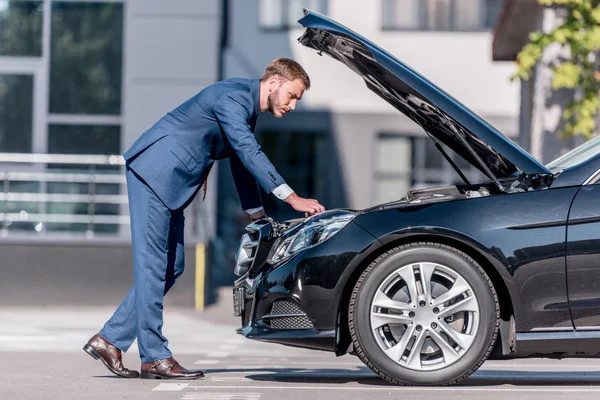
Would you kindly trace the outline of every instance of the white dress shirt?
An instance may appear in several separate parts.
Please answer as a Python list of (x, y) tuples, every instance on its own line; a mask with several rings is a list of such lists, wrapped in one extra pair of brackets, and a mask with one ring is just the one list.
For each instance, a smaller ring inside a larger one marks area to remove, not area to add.
[[(277, 186), (272, 192), (276, 197), (283, 201), (284, 200), (291, 194), (294, 192), (287, 184), (283, 184), (278, 186)], [(260, 207), (256, 208), (250, 209), (245, 210), (247, 214), (251, 215), (264, 209), (262, 208), (264, 207)]]

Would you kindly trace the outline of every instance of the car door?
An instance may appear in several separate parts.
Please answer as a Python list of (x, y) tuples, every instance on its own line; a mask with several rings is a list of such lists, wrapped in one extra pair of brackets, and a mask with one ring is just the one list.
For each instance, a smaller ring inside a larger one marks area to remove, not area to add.
[(569, 302), (574, 325), (577, 330), (600, 330), (600, 184), (583, 185), (574, 198), (569, 215), (567, 230), (567, 255), (566, 259)]

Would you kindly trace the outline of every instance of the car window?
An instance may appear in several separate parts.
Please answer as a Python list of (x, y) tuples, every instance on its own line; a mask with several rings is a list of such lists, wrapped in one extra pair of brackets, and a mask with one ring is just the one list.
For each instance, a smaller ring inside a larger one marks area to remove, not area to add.
[(584, 143), (572, 150), (549, 163), (546, 167), (553, 172), (557, 172), (563, 169), (565, 169), (581, 163), (594, 156), (600, 152), (600, 136), (599, 136)]

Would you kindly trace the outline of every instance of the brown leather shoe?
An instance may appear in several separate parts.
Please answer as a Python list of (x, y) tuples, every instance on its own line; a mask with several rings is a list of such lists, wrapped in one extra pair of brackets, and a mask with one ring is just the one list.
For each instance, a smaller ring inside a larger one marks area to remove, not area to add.
[(141, 379), (198, 379), (204, 377), (204, 373), (199, 370), (188, 370), (183, 367), (173, 358), (169, 358), (160, 360), (141, 364)]
[(139, 373), (134, 370), (130, 370), (124, 367), (122, 361), (122, 355), (120, 350), (97, 334), (91, 338), (83, 348), (83, 350), (95, 359), (100, 359), (111, 372), (118, 376), (126, 378), (139, 378)]

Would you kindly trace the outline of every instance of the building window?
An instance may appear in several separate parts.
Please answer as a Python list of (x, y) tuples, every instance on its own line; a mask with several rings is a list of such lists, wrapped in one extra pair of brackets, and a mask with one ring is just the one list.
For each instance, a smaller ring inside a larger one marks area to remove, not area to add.
[[(124, 1), (115, 0), (0, 0), (0, 59), (12, 62), (0, 74), (0, 153), (26, 153), (34, 150), (54, 154), (120, 154), (122, 69)], [(81, 159), (82, 164), (59, 165), (54, 163), (19, 164), (14, 172), (30, 174), (2, 179), (0, 196), (4, 196), (0, 204), (0, 235), (5, 235), (9, 230), (25, 230), (41, 233), (55, 231), (118, 234), (122, 229), (120, 215), (123, 211), (122, 171), (119, 166), (85, 164), (86, 160)], [(47, 120), (48, 134), (41, 124)], [(44, 15), (46, 7), (50, 7), (50, 15)], [(44, 17), (49, 19), (49, 26), (44, 24)], [(37, 106), (45, 103), (49, 103), (47, 108)], [(50, 61), (48, 67), (42, 56)], [(38, 85), (47, 79), (49, 84)], [(47, 42), (50, 48), (42, 47)]]
[(0, 56), (41, 56), (42, 52), (42, 29), (43, 1), (8, 0), (0, 0)]
[[(374, 200), (376, 204), (402, 199), (409, 190), (429, 187), (464, 183), (451, 165), (445, 160), (432, 139), (425, 136), (415, 136), (385, 133), (378, 136), (375, 145), (375, 159)], [(447, 147), (442, 145), (445, 151), (471, 182), (483, 182), (488, 180), (482, 173)]]
[(123, 45), (123, 3), (116, 3), (56, 1), (52, 3), (50, 85), (50, 113), (59, 114), (80, 114), (121, 115), (121, 106), (122, 53)]
[(53, 124), (49, 126), (48, 154), (98, 154), (102, 155), (113, 154), (120, 154), (120, 126), (68, 125), (63, 125)]
[(325, 0), (260, 0), (259, 15), (259, 22), (261, 27), (271, 29), (287, 29), (299, 27), (301, 26), (296, 22), (304, 16), (303, 9), (307, 9), (325, 14), (327, 1)]
[(382, 6), (383, 28), (394, 30), (417, 30), (440, 31), (480, 31), (493, 29), (502, 6), (501, 0), (383, 0)]
[(28, 153), (32, 151), (32, 139), (33, 79), (33, 75), (0, 75), (0, 153), (5, 152)]

